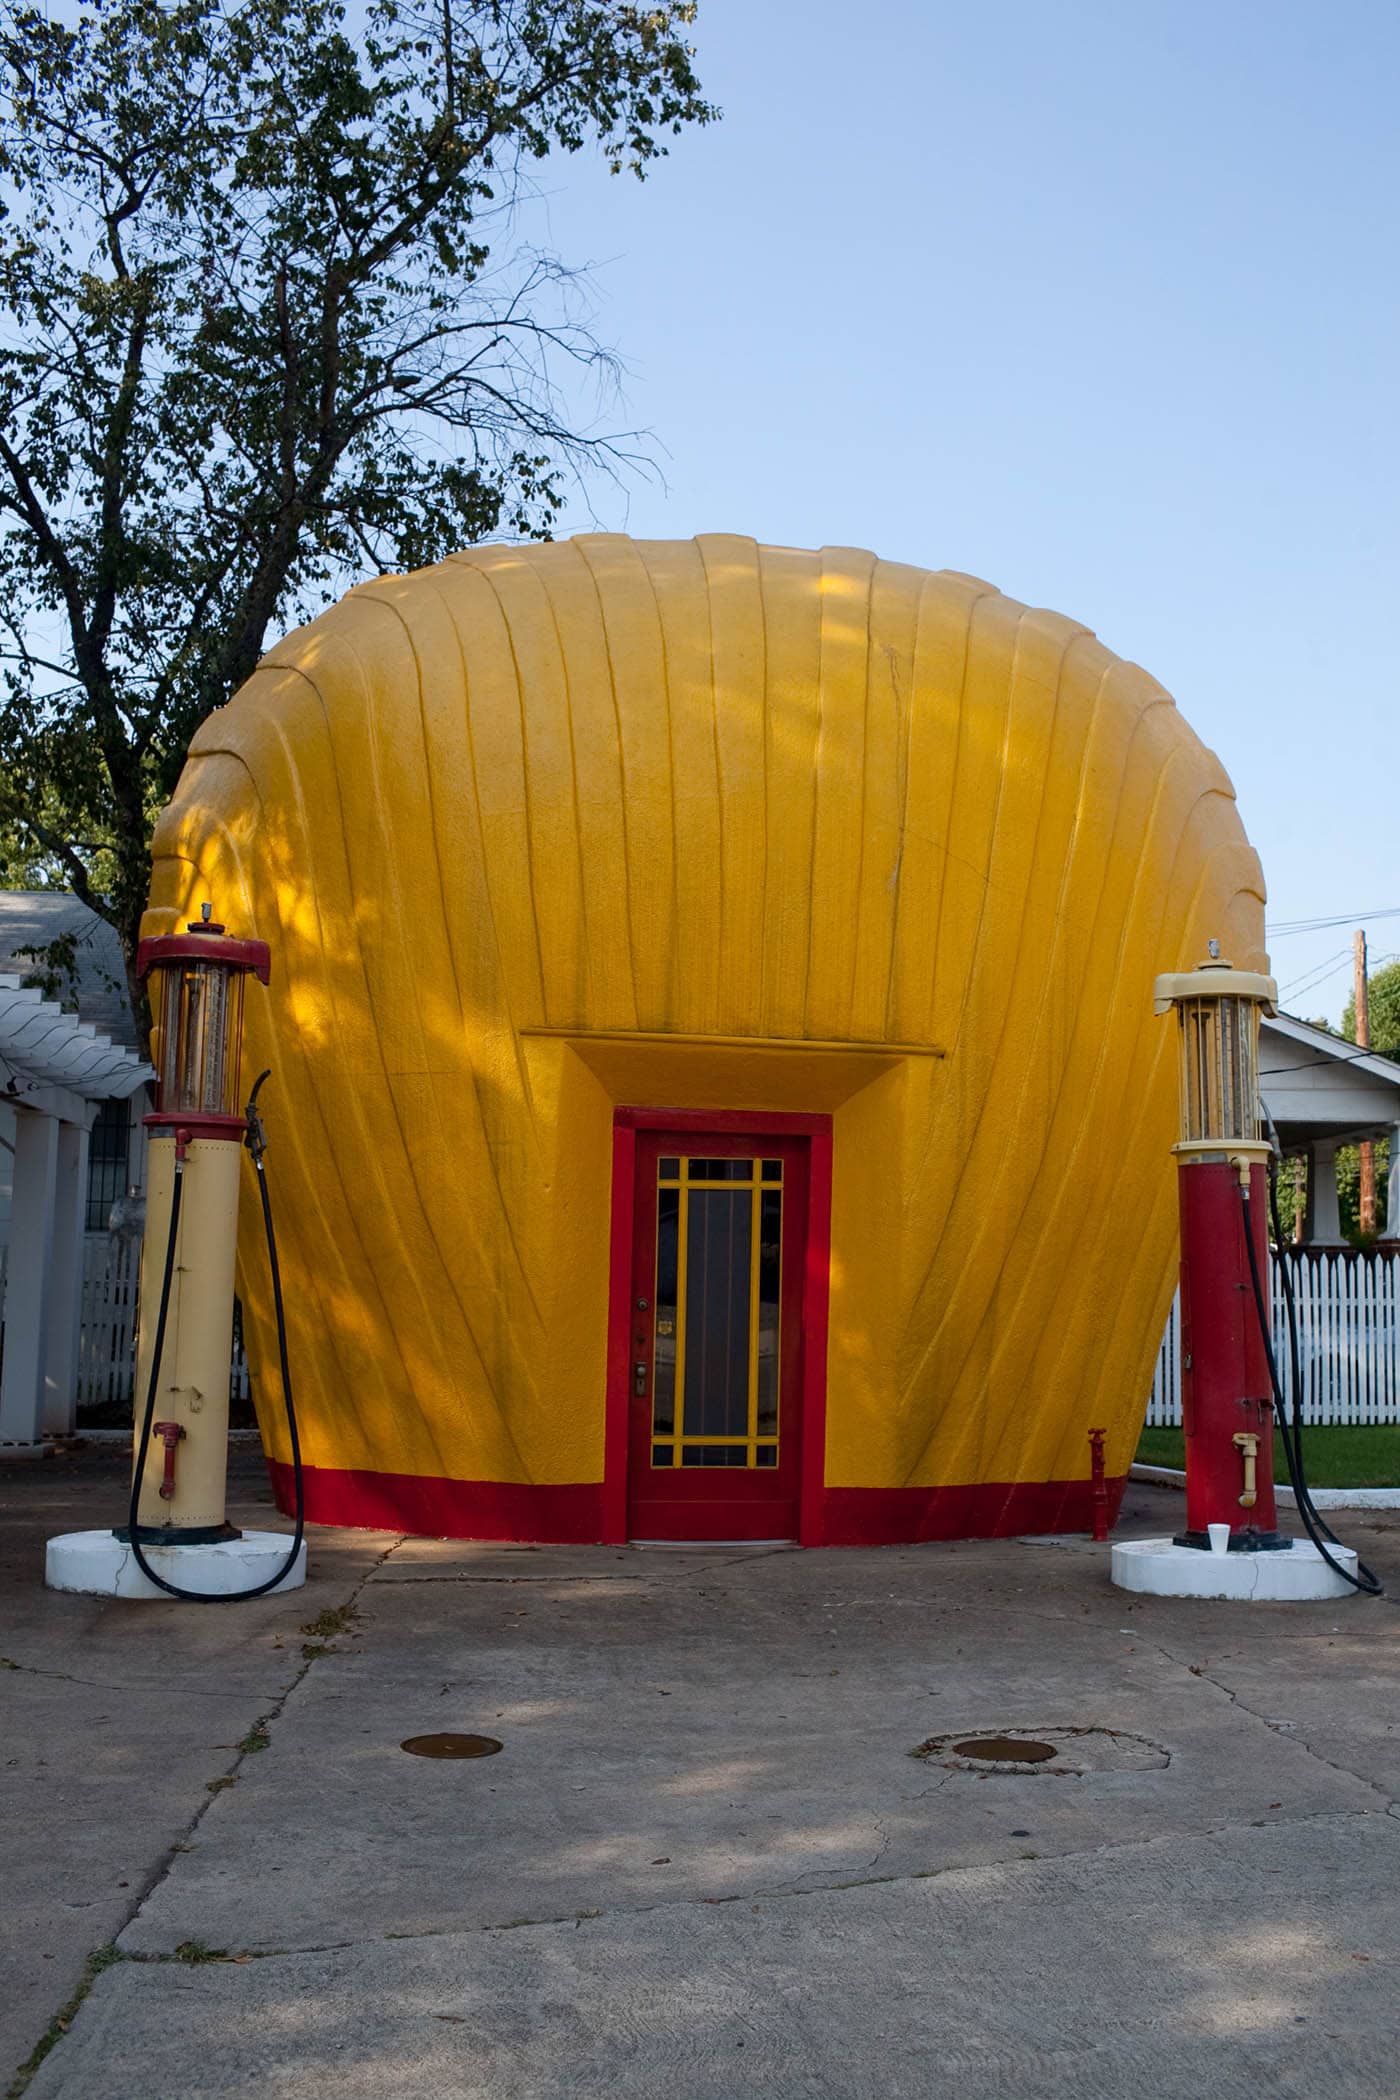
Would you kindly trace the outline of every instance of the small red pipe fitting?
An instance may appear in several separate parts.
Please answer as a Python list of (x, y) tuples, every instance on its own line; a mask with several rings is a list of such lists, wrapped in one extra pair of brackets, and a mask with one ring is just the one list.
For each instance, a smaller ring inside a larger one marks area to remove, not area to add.
[(1108, 1517), (1108, 1497), (1105, 1473), (1104, 1443), (1106, 1432), (1102, 1427), (1089, 1430), (1091, 1453), (1091, 1487), (1092, 1537), (1095, 1542), (1106, 1542), (1109, 1536)]
[(165, 1451), (162, 1483), (159, 1492), (161, 1499), (172, 1500), (175, 1494), (175, 1478), (176, 1448), (186, 1434), (184, 1426), (169, 1422), (158, 1422), (152, 1425), (154, 1433), (161, 1438)]

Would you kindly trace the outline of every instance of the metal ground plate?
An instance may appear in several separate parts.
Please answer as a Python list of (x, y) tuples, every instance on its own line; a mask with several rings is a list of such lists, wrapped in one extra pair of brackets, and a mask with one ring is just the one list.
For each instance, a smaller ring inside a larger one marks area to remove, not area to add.
[[(962, 1728), (933, 1736), (909, 1754), (953, 1769), (981, 1774), (1086, 1776), (1101, 1773), (1162, 1769), (1170, 1764), (1170, 1751), (1161, 1744), (1133, 1732), (1097, 1726), (1010, 1726)], [(1012, 1745), (1019, 1740), (1027, 1744), (1027, 1756), (1022, 1760), (1001, 1750), (996, 1756), (969, 1752), (968, 1745), (980, 1742)], [(1042, 1745), (1052, 1747), (1054, 1756), (1046, 1758)]]

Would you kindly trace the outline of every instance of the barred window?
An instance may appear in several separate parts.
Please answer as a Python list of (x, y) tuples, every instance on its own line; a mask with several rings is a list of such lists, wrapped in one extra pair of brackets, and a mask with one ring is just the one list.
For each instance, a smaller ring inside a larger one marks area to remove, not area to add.
[(86, 1230), (106, 1231), (112, 1205), (127, 1192), (130, 1132), (130, 1108), (127, 1100), (102, 1101), (89, 1138), (89, 1165), (86, 1216)]

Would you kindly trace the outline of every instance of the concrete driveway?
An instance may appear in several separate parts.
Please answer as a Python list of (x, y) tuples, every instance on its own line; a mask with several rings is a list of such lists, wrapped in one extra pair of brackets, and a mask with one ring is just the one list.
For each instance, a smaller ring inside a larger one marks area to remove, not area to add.
[[(48, 2054), (11, 2089), (39, 2100), (421, 2100), (733, 2100), (749, 2091), (835, 2100), (1081, 2096), (1396, 2095), (1400, 1919), (1400, 1651), (1390, 1602), (1257, 1607), (1128, 1598), (1107, 1585), (1107, 1548), (1029, 1540), (873, 1551), (514, 1549), (315, 1532), (307, 1590), (247, 1607), (103, 1604), (48, 1595), (37, 1584), (45, 1533), (107, 1518), (119, 1498), (117, 1460), (84, 1458), (5, 1473), (10, 1561), (0, 1649), (11, 1833), (0, 2032), (16, 2064), (46, 2037)], [(1034, 1770), (989, 1766), (954, 1750), (967, 1736), (1011, 1729), (1049, 1741), (1056, 1754)], [(1400, 1522), (1367, 1515), (1337, 1526), (1400, 1588)], [(446, 1729), (499, 1738), (499, 1755), (451, 1762), (404, 1754), (403, 1738)], [(1180, 1517), (1179, 1497), (1134, 1489), (1123, 1529), (1164, 1532)], [(257, 1465), (242, 1463), (238, 1516), (266, 1517)]]

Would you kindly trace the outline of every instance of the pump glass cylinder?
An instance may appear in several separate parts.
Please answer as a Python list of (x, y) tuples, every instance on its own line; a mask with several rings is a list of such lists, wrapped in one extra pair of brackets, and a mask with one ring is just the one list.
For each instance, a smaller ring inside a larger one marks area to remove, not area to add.
[(1253, 1141), (1258, 1136), (1257, 1103), (1258, 1005), (1250, 998), (1226, 996), (1182, 999), (1180, 1006), (1182, 1139), (1190, 1143)]
[(158, 1002), (160, 1109), (166, 1113), (231, 1116), (238, 1113), (239, 1065), (242, 1028), (243, 975), (211, 960), (171, 963), (162, 970)]

